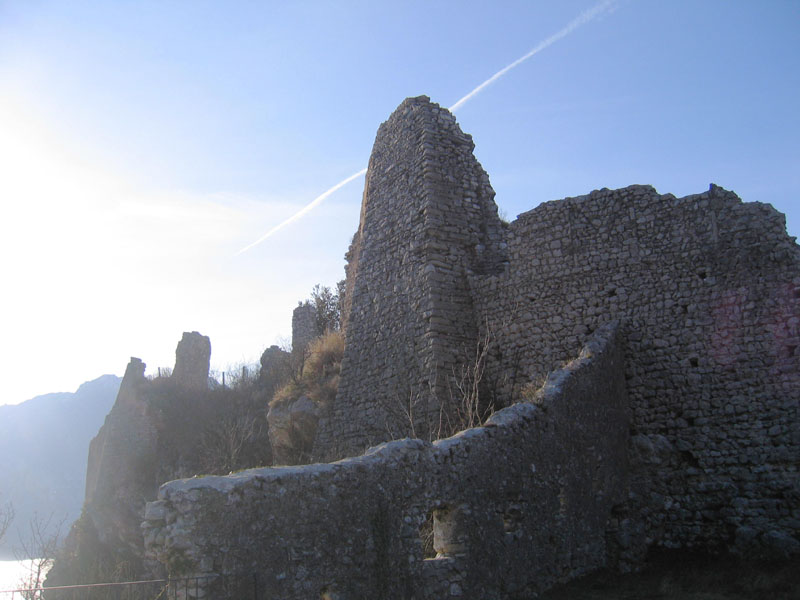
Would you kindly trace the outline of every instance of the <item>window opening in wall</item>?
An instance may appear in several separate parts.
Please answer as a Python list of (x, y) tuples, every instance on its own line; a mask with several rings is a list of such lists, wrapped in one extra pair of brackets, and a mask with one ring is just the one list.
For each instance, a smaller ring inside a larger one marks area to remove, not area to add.
[(510, 504), (503, 513), (503, 529), (505, 534), (515, 536), (521, 532), (522, 528), (523, 512), (520, 504)]
[(706, 271), (704, 270), (702, 270), (697, 273), (698, 277), (702, 280), (706, 279), (707, 275)]
[(333, 585), (327, 585), (322, 588), (319, 595), (320, 600), (340, 600), (340, 595), (336, 591), (336, 586), (332, 584)]
[(699, 361), (697, 357), (693, 357), (689, 359), (689, 360), (691, 367), (698, 367), (699, 363)]
[(457, 508), (448, 506), (442, 506), (432, 509), (420, 528), (420, 536), (423, 549), (423, 557), (427, 560), (447, 558), (466, 554), (467, 548), (467, 532), (463, 522), (463, 511)]

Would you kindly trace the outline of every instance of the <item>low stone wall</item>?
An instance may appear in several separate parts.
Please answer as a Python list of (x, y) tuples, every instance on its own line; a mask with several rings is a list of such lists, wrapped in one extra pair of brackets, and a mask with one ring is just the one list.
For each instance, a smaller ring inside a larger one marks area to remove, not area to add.
[[(613, 324), (599, 328), (576, 360), (550, 375), (533, 403), (521, 403), (495, 413), (485, 425), (433, 443), (409, 439), (385, 443), (360, 456), (329, 464), (249, 470), (232, 476), (194, 478), (170, 482), (161, 486), (157, 501), (147, 505), (143, 528), (148, 557), (164, 566), (172, 575), (240, 574), (250, 587), (255, 574), (261, 598), (418, 598), (469, 597), (516, 598), (535, 593), (605, 565), (610, 554), (606, 542), (607, 532), (616, 527), (611, 510), (627, 497), (628, 405), (618, 327)], [(232, 588), (200, 591), (215, 598), (234, 597), (238, 590)], [(431, 534), (436, 555), (426, 549), (425, 537)]]

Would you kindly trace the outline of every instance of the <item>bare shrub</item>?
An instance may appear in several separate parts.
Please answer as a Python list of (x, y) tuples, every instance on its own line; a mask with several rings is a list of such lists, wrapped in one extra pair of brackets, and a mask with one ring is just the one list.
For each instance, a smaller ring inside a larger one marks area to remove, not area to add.
[(2, 540), (14, 519), (15, 514), (13, 506), (10, 501), (0, 507), (0, 540)]
[(53, 565), (59, 546), (61, 529), (64, 521), (54, 524), (54, 518), (52, 514), (46, 519), (35, 513), (29, 524), (29, 530), (27, 539), (19, 538), (20, 548), (15, 550), (16, 559), (29, 561), (28, 573), (20, 582), (21, 586), (30, 590), (22, 593), (23, 598), (27, 600), (38, 600), (43, 597), (39, 589), (43, 586), (47, 573)]
[(485, 372), (488, 353), (493, 340), (493, 335), (487, 326), (485, 333), (478, 338), (471, 355), (461, 366), (457, 373), (455, 369), (449, 381), (450, 404), (452, 409), (447, 415), (448, 428), (453, 433), (466, 429), (482, 425), (494, 411), (494, 403), (484, 397), (482, 384)]

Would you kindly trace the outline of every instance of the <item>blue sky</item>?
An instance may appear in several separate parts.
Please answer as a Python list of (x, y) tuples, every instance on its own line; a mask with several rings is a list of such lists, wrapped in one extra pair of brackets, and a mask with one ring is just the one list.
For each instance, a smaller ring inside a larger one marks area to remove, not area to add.
[[(290, 335), (291, 309), (318, 283), (331, 285), (343, 277), (343, 256), (357, 226), (363, 178), (343, 187), (304, 217), (243, 254), (237, 252), (341, 180), (366, 166), (377, 127), (405, 97), (424, 94), (447, 107), (598, 2), (265, 2), (0, 0), (0, 192), (5, 210), (0, 238), (6, 293), (0, 359), (10, 379), (0, 402), (18, 402), (39, 393), (66, 390), (106, 372), (122, 373), (130, 355), (141, 357), (151, 369), (171, 365), (182, 330), (198, 330), (211, 337), (213, 367), (255, 361), (266, 346)], [(746, 201), (767, 201), (786, 214), (789, 234), (800, 235), (800, 118), (800, 2), (621, 0), (477, 94), (455, 113), (463, 129), (474, 136), (477, 156), (489, 174), (502, 212), (511, 217), (547, 200), (642, 182), (679, 196), (702, 191), (712, 182), (735, 191)]]

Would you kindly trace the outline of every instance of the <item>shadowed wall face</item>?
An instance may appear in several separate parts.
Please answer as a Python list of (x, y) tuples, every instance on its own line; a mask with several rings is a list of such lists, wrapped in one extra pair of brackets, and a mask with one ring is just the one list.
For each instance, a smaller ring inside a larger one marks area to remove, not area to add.
[[(612, 324), (597, 332), (581, 357), (551, 376), (534, 403), (522, 403), (495, 413), (484, 426), (432, 443), (415, 440), (392, 441), (361, 456), (334, 463), (252, 470), (227, 477), (201, 477), (167, 483), (159, 490), (159, 500), (147, 505), (143, 527), (148, 557), (171, 567), (174, 575), (225, 573), (249, 585), (255, 572), (263, 598), (299, 598), (319, 597), (407, 599), (459, 596), (474, 598), (526, 598), (553, 585), (603, 566), (608, 558), (606, 535), (613, 508), (626, 498), (628, 414), (619, 330)], [(211, 587), (205, 597), (234, 598), (235, 591)]]
[(505, 227), (499, 222), (486, 175), (471, 155), (472, 145), (447, 111), (421, 98), (406, 100), (379, 130), (368, 174), (360, 226), (351, 250), (348, 277), (352, 298), (341, 384), (332, 413), (323, 421), (316, 456), (328, 459), (357, 454), (374, 442), (406, 436), (434, 439), (451, 415), (459, 377), (482, 341), (489, 345), (483, 381), (498, 407), (523, 399), (526, 389), (571, 358), (599, 325), (609, 319), (622, 320), (627, 331), (626, 371), (633, 418), (636, 481), (631, 512), (645, 516), (649, 539), (668, 547), (723, 542), (755, 553), (799, 549), (796, 458), (800, 453), (800, 422), (796, 419), (800, 386), (800, 247), (786, 235), (784, 217), (767, 204), (742, 202), (735, 194), (712, 184), (707, 192), (679, 198), (640, 184), (541, 204)]
[(652, 540), (667, 547), (726, 544), (749, 555), (783, 553), (800, 545), (796, 457), (800, 455), (800, 423), (797, 419), (800, 380), (800, 247), (786, 234), (783, 216), (767, 204), (742, 202), (734, 193), (712, 185), (708, 191), (682, 198), (659, 194), (650, 186), (597, 190), (585, 196), (545, 203), (519, 217), (509, 227), (509, 268), (498, 276), (472, 278), (473, 301), (484, 323), (491, 324), (498, 350), (487, 369), (495, 381), (509, 382), (502, 394), (515, 397), (527, 382), (538, 380), (577, 351), (590, 333), (609, 318), (622, 320), (626, 328), (626, 377), (631, 406), (636, 481), (631, 515), (645, 522)]

